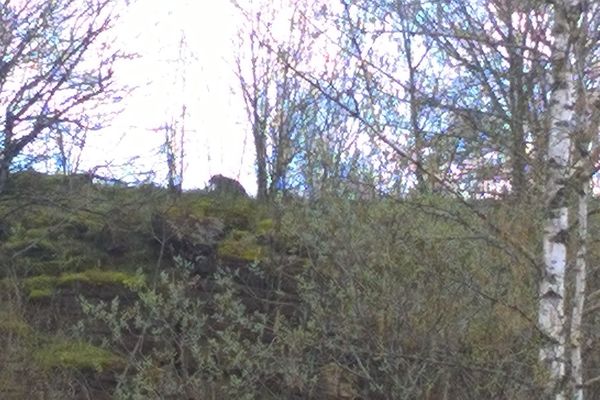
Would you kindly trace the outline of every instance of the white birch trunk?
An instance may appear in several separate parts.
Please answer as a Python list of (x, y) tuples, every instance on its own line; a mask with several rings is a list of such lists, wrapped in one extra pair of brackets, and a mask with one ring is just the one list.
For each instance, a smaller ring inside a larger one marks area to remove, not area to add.
[(582, 319), (586, 289), (586, 277), (587, 229), (589, 180), (585, 179), (580, 190), (578, 201), (578, 247), (577, 251), (574, 275), (575, 281), (575, 287), (573, 295), (573, 305), (571, 321), (570, 341), (571, 347), (571, 373), (573, 400), (584, 400), (583, 381), (582, 337)]
[(597, 161), (597, 150), (599, 145), (600, 107), (600, 100), (598, 92), (588, 93), (584, 90), (580, 90), (578, 94), (579, 100), (582, 104), (582, 109), (577, 111), (580, 129), (578, 131), (581, 136), (576, 139), (576, 148), (579, 152), (579, 165), (573, 172), (577, 178), (579, 187), (578, 196), (578, 216), (577, 249), (574, 273), (575, 286), (573, 294), (570, 337), (571, 383), (571, 392), (573, 400), (584, 400), (584, 375), (582, 349), (583, 340), (582, 321), (586, 297), (587, 257), (588, 221), (588, 213), (589, 195), (591, 187), (591, 182), (590, 178), (591, 170)]
[(570, 40), (569, 11), (573, 5), (577, 4), (577, 0), (555, 1), (554, 25), (552, 32), (554, 41), (552, 50), (553, 76), (553, 84), (550, 102), (551, 127), (549, 132), (548, 169), (549, 175), (546, 188), (548, 198), (543, 236), (543, 255), (544, 269), (540, 285), (540, 294), (538, 319), (539, 327), (544, 336), (540, 351), (540, 360), (547, 377), (546, 387), (548, 397), (552, 396), (557, 400), (565, 400), (565, 347), (566, 339), (564, 294), (565, 296), (565, 275), (567, 263), (568, 209), (567, 204), (567, 182), (570, 172), (570, 162), (573, 109), (573, 73), (569, 62)]

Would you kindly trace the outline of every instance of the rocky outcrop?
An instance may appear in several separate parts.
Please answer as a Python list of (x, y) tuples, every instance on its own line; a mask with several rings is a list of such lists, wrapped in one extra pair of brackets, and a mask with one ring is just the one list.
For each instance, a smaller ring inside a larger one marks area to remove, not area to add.
[(197, 273), (201, 275), (206, 275), (215, 271), (216, 263), (216, 252), (218, 243), (225, 236), (225, 225), (220, 219), (213, 217), (207, 217), (201, 218), (190, 216), (172, 218), (168, 218), (164, 216), (154, 215), (152, 223), (156, 236), (160, 244), (164, 246), (168, 253), (172, 257), (179, 257), (193, 264)]

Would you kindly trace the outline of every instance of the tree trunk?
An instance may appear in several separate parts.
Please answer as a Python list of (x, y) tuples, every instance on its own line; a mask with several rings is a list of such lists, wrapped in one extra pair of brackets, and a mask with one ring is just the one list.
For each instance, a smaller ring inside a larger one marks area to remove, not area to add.
[(15, 118), (13, 113), (7, 109), (5, 115), (2, 149), (0, 152), (0, 195), (4, 192), (6, 184), (8, 180), (10, 165), (12, 161), (12, 157), (11, 146), (14, 133)]
[(591, 186), (591, 170), (597, 161), (592, 154), (595, 154), (599, 146), (598, 137), (600, 122), (600, 106), (597, 93), (588, 93), (580, 81), (576, 98), (581, 105), (577, 110), (578, 131), (575, 140), (575, 152), (578, 157), (579, 170), (572, 171), (575, 175), (578, 189), (578, 216), (577, 249), (574, 273), (575, 287), (573, 292), (570, 335), (571, 385), (572, 399), (579, 400), (584, 400), (584, 377), (582, 347), (583, 338), (582, 321), (586, 296), (587, 262), (588, 216), (589, 194)]
[(571, 375), (573, 399), (578, 400), (584, 400), (583, 385), (582, 335), (582, 319), (586, 289), (586, 267), (587, 241), (588, 197), (590, 181), (586, 178), (581, 186), (578, 198), (578, 244), (574, 274), (575, 280), (575, 289), (573, 295), (573, 306), (571, 320), (570, 342), (571, 348)]
[[(527, 163), (526, 144), (524, 122), (528, 112), (525, 98), (523, 77), (524, 73), (522, 50), (516, 46), (509, 48), (510, 100), (510, 127), (512, 135), (511, 142), (511, 177), (512, 191), (516, 199), (522, 199), (527, 189), (527, 182), (526, 171)], [(509, 25), (509, 40), (511, 43), (515, 41), (511, 25)]]
[(0, 160), (0, 195), (4, 192), (6, 184), (8, 180), (9, 170), (9, 166), (4, 164), (7, 164), (3, 161), (5, 160)]
[(416, 95), (416, 84), (414, 75), (415, 73), (413, 66), (409, 62), (409, 74), (410, 110), (411, 129), (414, 140), (414, 150), (415, 154), (414, 158), (419, 167), (415, 168), (416, 181), (417, 185), (417, 189), (420, 194), (426, 194), (428, 191), (426, 180), (422, 169), (424, 148), (425, 147), (423, 133), (419, 125), (418, 115), (419, 113), (419, 107)]
[(546, 388), (548, 397), (552, 396), (557, 400), (565, 399), (564, 385), (565, 381), (565, 307), (564, 302), (568, 228), (567, 185), (570, 169), (571, 140), (573, 112), (573, 73), (569, 62), (570, 46), (570, 35), (569, 14), (577, 4), (577, 0), (555, 2), (555, 11), (554, 24), (552, 32), (554, 41), (551, 58), (553, 65), (553, 83), (550, 104), (550, 115), (552, 122), (549, 135), (548, 158), (549, 177), (545, 187), (548, 198), (543, 236), (543, 265), (544, 269), (540, 284), (540, 295), (538, 320), (540, 329), (544, 336), (540, 351), (540, 360), (547, 377)]
[[(255, 127), (254, 140), (256, 153), (257, 173), (257, 198), (263, 200), (268, 198), (268, 182), (266, 146), (264, 131), (261, 131), (259, 127)], [(260, 122), (253, 122), (256, 124)]]
[(423, 170), (423, 157), (425, 149), (425, 143), (424, 132), (420, 125), (419, 120), (421, 109), (418, 93), (417, 71), (418, 65), (415, 65), (415, 61), (413, 57), (413, 34), (408, 32), (411, 30), (409, 21), (410, 17), (400, 10), (403, 23), (403, 40), (404, 54), (406, 65), (408, 72), (408, 97), (410, 112), (410, 126), (411, 134), (414, 140), (414, 160), (417, 165), (415, 172), (416, 188), (418, 193), (425, 194), (429, 191)]

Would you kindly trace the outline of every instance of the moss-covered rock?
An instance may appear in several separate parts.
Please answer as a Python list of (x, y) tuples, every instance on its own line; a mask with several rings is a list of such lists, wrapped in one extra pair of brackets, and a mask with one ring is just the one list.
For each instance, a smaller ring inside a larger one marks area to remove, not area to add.
[(239, 230), (234, 230), (218, 245), (218, 256), (221, 258), (239, 260), (247, 262), (252, 262), (264, 258), (266, 252), (263, 246), (258, 244), (256, 236), (251, 232)]
[(83, 342), (71, 342), (62, 340), (58, 340), (47, 345), (43, 346), (34, 353), (33, 357), (39, 366), (45, 369), (63, 368), (81, 370), (91, 370), (99, 372), (105, 370), (120, 369), (124, 364), (124, 360), (120, 357), (105, 349)]
[(274, 222), (272, 218), (264, 218), (266, 219), (262, 219), (257, 223), (256, 230), (257, 235), (262, 236), (268, 235), (269, 234), (273, 231), (274, 227)]
[(140, 288), (144, 284), (144, 280), (142, 276), (118, 271), (91, 269), (89, 270), (77, 273), (69, 273), (61, 275), (58, 280), (59, 285), (67, 284), (73, 282), (84, 282), (97, 285), (120, 285), (132, 289)]
[(94, 236), (97, 229), (97, 221), (89, 221), (85, 219), (86, 214), (70, 215), (62, 210), (50, 207), (36, 207), (27, 210), (18, 215), (7, 219), (6, 237), (0, 245), (0, 253), (8, 258), (15, 259), (17, 264), (13, 266), (26, 274), (56, 274), (66, 271), (79, 270), (87, 265), (107, 262), (107, 254), (94, 243)]
[(192, 216), (196, 218), (213, 217), (217, 218), (223, 221), (228, 229), (236, 229), (251, 230), (259, 219), (260, 208), (257, 202), (251, 198), (243, 197), (217, 196), (204, 194), (196, 192), (184, 193), (177, 203), (170, 206), (166, 213), (170, 217), (176, 218)]
[(29, 299), (38, 299), (52, 296), (59, 287), (68, 285), (74, 283), (85, 283), (95, 285), (119, 285), (134, 290), (143, 286), (144, 282), (143, 276), (118, 271), (92, 269), (81, 272), (71, 273), (65, 273), (58, 276), (40, 275), (27, 278), (22, 282)]
[(44, 298), (52, 296), (57, 285), (58, 278), (54, 276), (44, 275), (39, 275), (28, 278), (23, 281), (23, 286), (27, 294), (28, 298), (32, 300), (35, 299)]
[(18, 255), (25, 257), (34, 258), (41, 261), (48, 261), (53, 259), (57, 254), (56, 244), (50, 240), (50, 234), (47, 228), (32, 228), (28, 229), (21, 224), (17, 224), (11, 228), (11, 233), (2, 246), (2, 250), (11, 256)]

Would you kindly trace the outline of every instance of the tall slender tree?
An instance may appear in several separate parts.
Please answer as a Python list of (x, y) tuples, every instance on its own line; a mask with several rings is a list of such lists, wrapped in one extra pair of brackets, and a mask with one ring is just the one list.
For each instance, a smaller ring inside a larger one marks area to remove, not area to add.
[(547, 197), (546, 214), (543, 231), (543, 270), (540, 286), (540, 294), (538, 319), (540, 330), (544, 335), (539, 358), (547, 374), (546, 396), (552, 395), (558, 400), (565, 398), (566, 361), (567, 357), (565, 350), (566, 343), (565, 292), (565, 279), (567, 264), (567, 242), (569, 226), (568, 209), (568, 183), (572, 158), (571, 153), (575, 101), (574, 97), (572, 55), (573, 34), (580, 15), (580, 2), (576, 0), (563, 0), (554, 3), (554, 9), (552, 35), (553, 41), (551, 53), (552, 73), (552, 88), (549, 115), (551, 122), (548, 144), (548, 179), (545, 190)]

